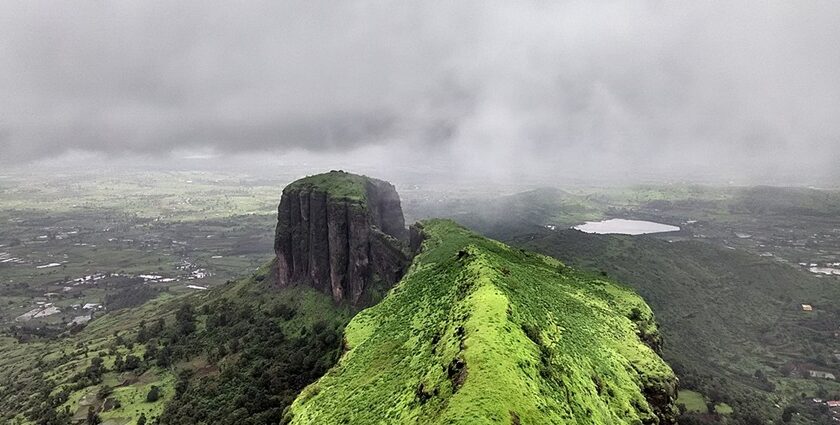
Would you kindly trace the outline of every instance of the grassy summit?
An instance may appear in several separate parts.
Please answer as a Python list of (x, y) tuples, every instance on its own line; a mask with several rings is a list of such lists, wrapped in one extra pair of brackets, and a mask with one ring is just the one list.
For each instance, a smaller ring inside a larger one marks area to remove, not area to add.
[(366, 196), (366, 182), (373, 180), (370, 177), (334, 170), (329, 172), (305, 177), (295, 181), (286, 186), (284, 193), (289, 190), (299, 190), (304, 189), (324, 191), (330, 198), (357, 201), (364, 201)]
[[(286, 417), (296, 424), (421, 424), (548, 423), (603, 424), (657, 423), (654, 408), (672, 416), (674, 407), (670, 400), (676, 380), (672, 371), (644, 341), (659, 341), (650, 308), (634, 292), (601, 278), (569, 269), (554, 259), (522, 251), (474, 234), (448, 220), (424, 221), (425, 244), (408, 273), (381, 303), (358, 314), (345, 329), (347, 353), (326, 375), (300, 393)], [(644, 394), (663, 394), (658, 406), (652, 406)]]

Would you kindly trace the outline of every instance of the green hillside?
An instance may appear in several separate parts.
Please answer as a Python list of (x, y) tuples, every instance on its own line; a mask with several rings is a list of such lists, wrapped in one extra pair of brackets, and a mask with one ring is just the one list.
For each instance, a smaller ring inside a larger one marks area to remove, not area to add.
[[(264, 267), (252, 275), (209, 291), (176, 297), (166, 294), (137, 308), (108, 313), (94, 320), (81, 332), (35, 342), (20, 343), (10, 338), (0, 338), (0, 423), (60, 425), (84, 422), (91, 408), (106, 425), (136, 424), (143, 416), (151, 424), (156, 418), (160, 424), (262, 424), (279, 422), (283, 411), (301, 390), (332, 366), (340, 353), (342, 328), (352, 315), (350, 308), (334, 304), (329, 296), (303, 285), (280, 289), (275, 286), (269, 267)], [(150, 397), (153, 387), (157, 387), (156, 396)]]
[[(723, 248), (700, 241), (669, 242), (652, 237), (637, 237), (614, 235), (594, 235), (568, 230), (564, 231), (544, 231), (523, 235), (513, 240), (512, 244), (553, 256), (576, 266), (595, 271), (602, 271), (632, 286), (650, 305), (657, 314), (665, 342), (663, 357), (680, 375), (681, 387), (701, 391), (710, 401), (730, 403), (744, 424), (750, 416), (763, 420), (780, 418), (784, 407), (807, 397), (825, 397), (840, 394), (840, 385), (830, 380), (803, 379), (790, 368), (796, 366), (840, 373), (840, 362), (831, 354), (837, 350), (836, 325), (840, 312), (835, 300), (840, 299), (840, 287), (771, 258), (763, 257), (743, 251)], [(801, 304), (812, 304), (814, 312), (802, 312)]]
[(284, 192), (291, 190), (308, 189), (320, 190), (326, 193), (330, 198), (358, 201), (364, 201), (366, 194), (366, 183), (372, 179), (366, 176), (353, 174), (342, 171), (336, 171), (334, 170), (327, 173), (318, 174), (305, 177), (297, 180), (286, 186)]
[[(291, 420), (296, 424), (435, 423), (658, 423), (657, 417), (674, 418), (675, 377), (651, 347), (658, 347), (659, 335), (650, 310), (635, 293), (603, 278), (575, 271), (552, 259), (514, 249), (474, 234), (450, 221), (426, 221), (423, 230), (426, 241), (408, 276), (378, 305), (358, 314), (344, 332), (354, 310), (307, 286), (276, 288), (270, 267), (210, 291), (180, 297), (166, 294), (140, 307), (107, 313), (79, 332), (22, 344), (10, 338), (0, 339), (0, 422), (14, 424), (66, 424), (86, 421), (90, 410), (106, 424), (135, 424), (142, 419), (162, 424), (207, 423), (265, 424)], [(346, 352), (336, 367), (344, 339)]]
[(294, 424), (416, 424), (549, 423), (582, 424), (664, 423), (675, 416), (674, 398), (676, 381), (673, 373), (650, 346), (658, 347), (659, 337), (650, 308), (633, 292), (606, 279), (570, 269), (555, 260), (516, 249), (473, 233), (447, 220), (434, 220), (423, 223), (424, 243), (409, 272), (381, 303), (358, 314), (347, 326), (345, 334), (347, 352), (333, 369), (301, 393), (284, 419)]

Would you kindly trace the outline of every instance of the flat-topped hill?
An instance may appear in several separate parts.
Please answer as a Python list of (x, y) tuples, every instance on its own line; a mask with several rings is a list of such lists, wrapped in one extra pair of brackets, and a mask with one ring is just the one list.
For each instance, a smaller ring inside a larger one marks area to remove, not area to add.
[(279, 208), (275, 239), (275, 246), (278, 281), (281, 286), (305, 284), (331, 295), (336, 302), (346, 301), (357, 306), (368, 305), (378, 300), (402, 276), (409, 261), (405, 248), (406, 230), (399, 197), (393, 185), (384, 181), (340, 171), (326, 173), (307, 177), (293, 182), (284, 189)]
[(657, 354), (660, 338), (650, 309), (635, 292), (599, 276), (579, 272), (547, 257), (519, 250), (480, 236), (448, 220), (425, 221), (412, 232), (422, 237), (422, 248), (406, 275), (382, 302), (356, 315), (345, 330), (346, 351), (337, 365), (299, 395), (285, 419), (294, 424), (495, 424), (674, 424), (677, 377)]

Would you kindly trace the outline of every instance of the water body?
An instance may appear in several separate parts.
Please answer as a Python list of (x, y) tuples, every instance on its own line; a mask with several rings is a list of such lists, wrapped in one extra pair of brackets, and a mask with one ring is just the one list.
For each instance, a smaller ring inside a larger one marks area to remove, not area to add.
[(611, 219), (594, 222), (587, 222), (581, 225), (575, 226), (572, 228), (586, 233), (605, 234), (613, 234), (636, 235), (658, 233), (679, 231), (681, 227), (648, 221), (619, 219)]

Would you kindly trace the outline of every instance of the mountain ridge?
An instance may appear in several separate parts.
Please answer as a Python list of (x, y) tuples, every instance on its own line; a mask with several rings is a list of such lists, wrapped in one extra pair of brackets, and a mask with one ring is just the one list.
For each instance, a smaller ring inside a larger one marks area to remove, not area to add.
[(488, 423), (629, 423), (675, 424), (676, 377), (656, 353), (659, 337), (652, 313), (642, 299), (630, 291), (609, 281), (569, 269), (556, 260), (512, 248), (473, 233), (449, 220), (423, 221), (415, 231), (424, 235), (423, 247), (406, 275), (382, 302), (355, 315), (345, 330), (345, 354), (325, 376), (302, 391), (283, 419), (290, 424), (333, 423), (440, 423), (463, 424)]

